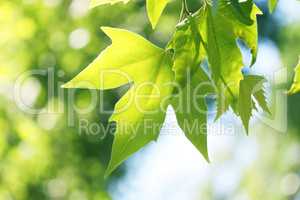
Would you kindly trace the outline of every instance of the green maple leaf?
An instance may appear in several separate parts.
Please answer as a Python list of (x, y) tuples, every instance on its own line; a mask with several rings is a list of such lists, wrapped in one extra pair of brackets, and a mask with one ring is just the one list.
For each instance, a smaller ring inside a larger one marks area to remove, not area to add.
[[(207, 56), (212, 72), (212, 78), (214, 79), (215, 83), (219, 89), (218, 106), (218, 111), (217, 118), (223, 114), (228, 109), (229, 105), (236, 111), (236, 104), (239, 92), (239, 83), (243, 78), (241, 70), (244, 66), (241, 53), (236, 41), (238, 38), (243, 40), (247, 46), (251, 49), (252, 57), (252, 64), (254, 64), (256, 59), (258, 38), (257, 33), (257, 15), (262, 13), (257, 7), (257, 6), (250, 1), (238, 4), (242, 10), (250, 10), (250, 16), (253, 21), (252, 25), (247, 25), (239, 20), (234, 13), (234, 7), (225, 0), (221, 0), (212, 6), (208, 6), (200, 12), (206, 17), (202, 17), (202, 21), (199, 22), (200, 32), (203, 38), (205, 49), (206, 47)], [(207, 19), (204, 22), (203, 19)]]
[(116, 122), (117, 126), (112, 151), (111, 159), (106, 174), (110, 174), (113, 170), (132, 154), (150, 142), (157, 139), (162, 124), (164, 120), (166, 107), (169, 105), (173, 89), (170, 83), (173, 81), (174, 77), (170, 55), (165, 51), (155, 46), (140, 36), (131, 32), (125, 30), (105, 27), (101, 29), (112, 39), (112, 45), (105, 50), (97, 57), (95, 61), (63, 87), (72, 88), (80, 88), (105, 89), (115, 88), (128, 83), (133, 83), (129, 90), (119, 101), (116, 105), (114, 112), (109, 121)]
[[(157, 24), (162, 13), (169, 1), (170, 0), (146, 0), (146, 4), (148, 16), (153, 29), (155, 28)], [(106, 4), (114, 4), (120, 2), (126, 3), (130, 1), (131, 0), (91, 0), (90, 5), (91, 8), (101, 5)]]
[(170, 0), (147, 0), (147, 11), (149, 19), (151, 23), (153, 29), (155, 28), (162, 13), (169, 1)]
[(249, 122), (252, 114), (252, 110), (256, 108), (252, 98), (254, 97), (258, 102), (261, 107), (266, 111), (269, 112), (269, 110), (264, 96), (263, 85), (265, 81), (264, 77), (255, 75), (248, 75), (244, 77), (244, 79), (240, 81), (240, 88), (238, 103), (238, 108), (239, 114), (241, 118), (246, 131), (248, 134), (249, 126)]
[(295, 75), (293, 83), (289, 91), (288, 92), (289, 95), (291, 95), (299, 92), (300, 90), (300, 58), (299, 56), (299, 61), (295, 69)]
[(272, 13), (275, 9), (277, 5), (278, 1), (279, 0), (268, 0), (268, 4), (270, 13)]
[(263, 110), (265, 112), (271, 114), (271, 112), (269, 108), (268, 104), (266, 100), (265, 93), (263, 89), (261, 89), (259, 90), (253, 94), (254, 98), (255, 98), (259, 105)]
[(207, 108), (206, 104), (205, 97), (212, 92), (206, 84), (210, 84), (210, 80), (203, 70), (199, 67), (188, 80), (186, 86), (174, 96), (172, 101), (172, 105), (175, 111), (177, 120), (179, 125), (185, 134), (185, 135), (190, 141), (199, 151), (203, 155), (208, 162), (209, 160), (207, 146)]
[(205, 51), (201, 43), (202, 39), (200, 33), (198, 29), (198, 21), (201, 16), (189, 16), (185, 21), (178, 25), (172, 39), (167, 48), (174, 50), (174, 61), (173, 70), (175, 73), (175, 79), (181, 86), (185, 87), (187, 75), (191, 74), (198, 69), (201, 63), (205, 56)]
[(207, 146), (207, 111), (205, 99), (206, 95), (213, 92), (211, 88), (211, 82), (205, 72), (200, 68), (200, 64), (204, 57), (204, 49), (200, 45), (202, 41), (197, 22), (200, 16), (189, 16), (183, 23), (178, 25), (172, 40), (168, 46), (168, 48), (174, 50), (174, 61), (173, 70), (175, 73), (175, 79), (178, 86), (176, 93), (172, 100), (172, 105), (175, 111), (177, 120), (179, 125), (187, 137), (191, 142), (202, 154), (209, 161)]

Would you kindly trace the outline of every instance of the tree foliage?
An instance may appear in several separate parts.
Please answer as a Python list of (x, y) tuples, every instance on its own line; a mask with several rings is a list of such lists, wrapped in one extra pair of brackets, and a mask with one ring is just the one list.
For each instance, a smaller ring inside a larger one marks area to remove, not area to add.
[[(105, 50), (84, 70), (66, 85), (67, 88), (88, 88), (104, 90), (130, 83), (131, 87), (115, 106), (115, 111), (110, 120), (117, 123), (111, 159), (107, 172), (109, 174), (126, 159), (131, 155), (150, 142), (157, 139), (161, 127), (164, 121), (166, 109), (170, 105), (175, 111), (178, 123), (189, 140), (203, 155), (208, 161), (207, 140), (207, 119), (206, 96), (216, 95), (217, 107), (216, 119), (220, 117), (230, 108), (240, 117), (247, 132), (252, 111), (257, 108), (255, 102), (265, 111), (269, 112), (268, 106), (265, 99), (263, 88), (264, 78), (260, 76), (243, 74), (242, 70), (244, 66), (241, 51), (237, 43), (238, 38), (251, 50), (252, 58), (251, 66), (256, 62), (258, 36), (257, 23), (257, 15), (262, 14), (258, 7), (250, 0), (241, 2), (236, 0), (203, 1), (201, 8), (193, 14), (189, 12), (187, 2), (183, 0), (180, 20), (170, 41), (164, 49), (160, 48), (138, 35), (127, 30), (105, 27), (101, 29), (112, 39), (112, 45)], [(154, 29), (168, 1), (147, 0), (147, 10), (150, 22)], [(90, 3), (92, 7), (103, 4), (122, 2), (127, 3), (127, 0), (95, 0)], [(276, 2), (270, 0), (270, 10), (274, 9)], [(190, 129), (196, 122), (200, 126)], [(147, 127), (144, 122), (150, 122)]]

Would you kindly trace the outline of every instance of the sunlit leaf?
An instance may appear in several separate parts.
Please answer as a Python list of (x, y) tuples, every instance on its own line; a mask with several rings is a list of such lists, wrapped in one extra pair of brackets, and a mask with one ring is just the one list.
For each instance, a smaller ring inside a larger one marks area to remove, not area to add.
[[(119, 101), (115, 107), (115, 111), (109, 120), (117, 123), (110, 164), (109, 164), (106, 175), (109, 174), (128, 157), (153, 140), (157, 139), (160, 129), (165, 117), (165, 110), (169, 103), (170, 96), (172, 93), (173, 89), (170, 83), (173, 81), (174, 75), (171, 68), (171, 60), (169, 54), (162, 49), (155, 46), (140, 36), (131, 32), (125, 30), (112, 28), (102, 28), (105, 33), (112, 39), (112, 45), (102, 52), (95, 61), (66, 85), (64, 86), (74, 88), (74, 87), (100, 89), (108, 89), (117, 87), (132, 82), (133, 84), (129, 90)], [(103, 72), (106, 75), (102, 76)]]
[(269, 108), (268, 103), (267, 104), (265, 93), (263, 89), (261, 89), (259, 90), (253, 94), (254, 98), (255, 98), (259, 105), (263, 110), (265, 112), (271, 114), (271, 112)]
[(181, 128), (186, 136), (205, 158), (205, 159), (209, 161), (207, 146), (207, 108), (205, 99), (206, 95), (211, 92), (210, 87), (210, 80), (202, 69), (198, 68), (193, 74), (190, 80), (188, 80), (186, 85), (173, 99), (172, 104), (175, 110), (176, 115), (178, 123)]
[(178, 123), (186, 136), (191, 142), (202, 154), (209, 161), (207, 146), (207, 111), (205, 99), (206, 95), (213, 92), (211, 85), (211, 82), (200, 66), (201, 61), (204, 57), (205, 51), (201, 46), (201, 36), (198, 27), (198, 16), (190, 16), (183, 24), (178, 26), (171, 42), (168, 48), (174, 49), (174, 62), (173, 69), (175, 73), (175, 79), (179, 87), (172, 101), (172, 104), (175, 111)]
[(147, 11), (149, 19), (153, 28), (155, 28), (162, 13), (169, 1), (170, 0), (147, 0)]
[(218, 105), (218, 111), (217, 118), (228, 109), (229, 105), (236, 111), (236, 104), (239, 92), (239, 83), (243, 76), (241, 70), (244, 66), (241, 53), (236, 41), (239, 38), (243, 40), (251, 50), (252, 56), (252, 64), (255, 62), (257, 53), (257, 27), (256, 16), (261, 13), (255, 4), (247, 1), (239, 5), (242, 10), (247, 10), (251, 4), (251, 19), (253, 20), (253, 24), (249, 25), (241, 22), (233, 13), (234, 7), (224, 1), (220, 1), (214, 6), (207, 6), (205, 12), (206, 23), (200, 23), (200, 32), (204, 39), (204, 43), (207, 52), (207, 56), (212, 72), (212, 76), (219, 90)]
[(191, 16), (183, 23), (177, 26), (175, 33), (170, 43), (167, 48), (174, 50), (174, 61), (173, 70), (175, 73), (175, 78), (177, 82), (183, 86), (185, 86), (188, 73), (192, 73), (198, 70), (201, 62), (205, 56), (205, 50), (201, 44), (202, 39), (200, 33), (198, 29), (198, 25), (200, 16)]
[(268, 0), (268, 4), (270, 13), (272, 13), (276, 8), (278, 1), (279, 0)]
[(289, 91), (288, 90), (288, 94), (292, 95), (293, 94), (298, 93), (300, 90), (300, 58), (299, 56), (299, 61), (295, 69), (295, 74), (293, 83)]
[(256, 97), (260, 103), (264, 108), (268, 106), (266, 104), (265, 106), (265, 101), (261, 95), (262, 94), (263, 94), (262, 90), (265, 80), (262, 76), (250, 75), (246, 75), (242, 81), (241, 79), (240, 86), (239, 98), (238, 102), (239, 114), (241, 118), (246, 131), (247, 131), (248, 134), (249, 128), (249, 122), (252, 114), (252, 110), (255, 109), (255, 105), (253, 105), (252, 97), (256, 94)]

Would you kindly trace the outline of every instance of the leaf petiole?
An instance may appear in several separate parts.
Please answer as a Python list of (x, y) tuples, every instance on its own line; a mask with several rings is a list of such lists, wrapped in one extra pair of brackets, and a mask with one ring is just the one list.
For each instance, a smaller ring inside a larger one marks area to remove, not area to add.
[(186, 17), (191, 15), (191, 12), (190, 12), (188, 7), (187, 0), (182, 0), (182, 7), (180, 17), (180, 22), (186, 18)]

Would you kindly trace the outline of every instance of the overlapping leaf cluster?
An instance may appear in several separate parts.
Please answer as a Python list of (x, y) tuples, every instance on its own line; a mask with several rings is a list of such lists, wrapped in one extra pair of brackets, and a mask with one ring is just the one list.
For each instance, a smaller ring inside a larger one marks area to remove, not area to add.
[[(210, 95), (215, 95), (217, 100), (217, 119), (230, 108), (240, 117), (247, 132), (252, 111), (257, 108), (256, 103), (265, 111), (269, 112), (263, 89), (264, 78), (256, 75), (243, 75), (242, 70), (244, 66), (240, 49), (237, 43), (238, 39), (242, 40), (249, 48), (252, 54), (252, 64), (255, 63), (257, 51), (257, 17), (261, 12), (251, 0), (241, 2), (237, 0), (220, 0), (212, 2), (204, 1), (202, 7), (195, 13), (191, 14), (187, 9), (183, 9), (182, 20), (177, 26), (173, 36), (165, 49), (161, 49), (135, 33), (120, 29), (105, 27), (101, 29), (112, 39), (112, 45), (106, 49), (84, 70), (66, 85), (67, 88), (88, 88), (105, 90), (131, 83), (131, 87), (115, 106), (115, 111), (110, 120), (117, 123), (111, 159), (107, 172), (109, 174), (128, 157), (150, 142), (157, 139), (166, 114), (167, 107), (172, 106), (175, 111), (178, 123), (189, 140), (203, 155), (208, 161), (207, 140), (207, 110), (205, 96)], [(156, 26), (159, 18), (169, 0), (146, 0), (148, 15), (153, 28)], [(92, 0), (91, 5), (94, 6), (109, 3), (126, 2), (130, 0)], [(182, 5), (187, 6), (184, 0)], [(198, 126), (194, 127), (195, 122)]]

